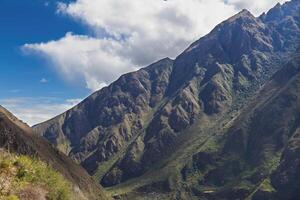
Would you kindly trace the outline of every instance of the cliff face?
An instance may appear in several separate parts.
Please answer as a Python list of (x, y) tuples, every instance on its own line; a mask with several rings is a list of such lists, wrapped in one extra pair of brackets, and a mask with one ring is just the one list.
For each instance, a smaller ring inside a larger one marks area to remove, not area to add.
[(101, 188), (94, 183), (93, 179), (87, 174), (83, 168), (82, 168), (69, 158), (65, 155), (54, 148), (43, 138), (34, 134), (32, 129), (25, 124), (20, 121), (5, 109), (0, 106), (0, 147), (14, 153), (37, 157), (48, 164), (60, 173), (67, 180), (72, 183), (73, 187), (73, 191), (78, 195), (78, 199), (107, 199), (107, 198)]
[[(294, 0), (283, 5), (277, 5), (267, 13), (256, 18), (246, 9), (218, 25), (207, 35), (195, 42), (174, 60), (164, 59), (138, 71), (124, 75), (109, 86), (93, 94), (71, 110), (55, 118), (34, 127), (35, 131), (46, 138), (66, 154), (77, 161), (104, 186), (116, 186), (116, 193), (126, 193), (128, 199), (135, 198), (131, 190), (140, 193), (157, 193), (163, 199), (171, 198), (187, 199), (201, 197), (211, 199), (231, 199), (251, 197), (262, 198), (258, 195), (269, 195), (260, 190), (257, 184), (272, 186), (277, 196), (288, 193), (293, 195), (296, 190), (290, 191), (288, 185), (292, 179), (286, 183), (278, 181), (286, 172), (285, 166), (291, 165), (289, 158), (296, 156), (295, 149), (286, 145), (291, 137), (290, 129), (296, 121), (297, 105), (297, 89), (286, 97), (284, 93), (288, 93), (288, 87), (293, 87), (298, 71), (297, 49), (300, 37), (300, 4), (298, 0)], [(288, 175), (293, 178), (293, 171)], [(298, 164), (294, 161), (295, 169)], [(272, 164), (277, 162), (281, 165)]]

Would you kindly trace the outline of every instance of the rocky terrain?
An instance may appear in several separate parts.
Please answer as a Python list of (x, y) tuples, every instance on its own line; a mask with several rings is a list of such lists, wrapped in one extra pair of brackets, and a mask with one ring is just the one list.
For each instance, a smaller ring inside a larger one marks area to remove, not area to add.
[[(33, 157), (33, 159), (39, 159), (60, 173), (64, 179), (71, 183), (72, 191), (78, 200), (95, 199), (103, 200), (108, 199), (101, 187), (96, 185), (92, 178), (85, 172), (86, 171), (65, 155), (54, 148), (43, 138), (33, 133), (33, 130), (28, 126), (20, 121), (4, 108), (0, 106), (0, 148), (8, 152)], [(39, 180), (39, 177), (33, 177), (33, 180)], [(36, 166), (43, 166), (43, 164), (36, 163)], [(28, 167), (35, 167), (31, 163)], [(43, 197), (41, 196), (36, 199), (43, 199)], [(39, 167), (39, 169), (43, 169), (46, 167)], [(10, 171), (13, 173), (13, 167)], [(48, 173), (52, 173), (50, 169)], [(24, 163), (31, 162), (29, 161)]]
[(300, 9), (300, 0), (293, 0), (282, 5), (278, 4), (268, 12), (256, 18), (249, 11), (244, 10), (215, 27), (209, 34), (196, 41), (174, 60), (166, 58), (138, 71), (124, 75), (110, 85), (98, 91), (70, 110), (44, 123), (34, 126), (35, 132), (42, 135), (64, 153), (79, 163), (118, 199), (224, 199), (228, 200), (237, 199), (285, 199), (296, 200), (300, 195), (299, 184), (298, 139), (299, 79)]

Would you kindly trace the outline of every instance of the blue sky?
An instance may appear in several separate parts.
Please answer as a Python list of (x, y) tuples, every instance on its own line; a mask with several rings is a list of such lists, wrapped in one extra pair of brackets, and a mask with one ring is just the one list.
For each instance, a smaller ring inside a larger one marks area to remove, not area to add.
[(93, 92), (109, 84), (123, 74), (137, 69), (164, 57), (175, 57), (192, 42), (207, 33), (217, 24), (244, 8), (249, 9), (253, 14), (258, 15), (272, 7), (279, 1), (282, 3), (286, 0), (171, 0), (167, 1), (159, 0), (72, 0), (67, 1), (61, 0), (0, 0), (0, 65), (1, 69), (0, 78), (0, 104), (7, 108), (24, 121), (31, 125), (41, 122), (65, 111)]
[[(63, 104), (68, 99), (76, 99), (86, 97), (90, 92), (83, 84), (65, 82), (50, 66), (52, 64), (39, 57), (30, 56), (23, 52), (20, 47), (26, 43), (33, 43), (57, 39), (65, 35), (65, 33), (71, 31), (77, 34), (88, 34), (87, 29), (81, 24), (76, 22), (68, 17), (60, 16), (56, 13), (56, 4), (51, 0), (52, 4), (42, 0), (28, 0), (24, 1), (16, 0), (1, 0), (0, 5), (0, 65), (1, 69), (0, 78), (1, 83), (0, 86), (0, 103), (12, 110), (18, 112), (18, 106), (14, 104), (17, 99), (19, 104), (23, 104), (24, 108), (30, 108), (35, 101), (43, 97), (49, 104)], [(37, 119), (27, 119), (32, 124)], [(23, 114), (17, 113), (21, 116)]]
[[(64, 36), (66, 32), (71, 31), (75, 33), (85, 34), (86, 32), (83, 26), (66, 17), (59, 16), (55, 14), (56, 6), (53, 2), (48, 4), (42, 0), (28, 0), (24, 1), (14, 0), (1, 0), (0, 7), (0, 42), (1, 46), (0, 51), (0, 64), (2, 71), (0, 75), (1, 81), (1, 90), (0, 99), (28, 95), (31, 97), (48, 96), (52, 94), (60, 98), (73, 97), (81, 97), (88, 94), (84, 87), (81, 88), (76, 85), (67, 84), (60, 78), (59, 78), (51, 68), (46, 66), (48, 63), (41, 58), (28, 56), (21, 51), (20, 47), (26, 43), (33, 43), (55, 39)], [(46, 79), (43, 84), (39, 81)]]

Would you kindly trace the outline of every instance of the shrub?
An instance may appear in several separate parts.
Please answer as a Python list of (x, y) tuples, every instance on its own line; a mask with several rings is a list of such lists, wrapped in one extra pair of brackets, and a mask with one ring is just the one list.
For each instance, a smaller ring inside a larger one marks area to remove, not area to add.
[(5, 200), (19, 200), (19, 198), (18, 197), (14, 195), (12, 195), (8, 196)]
[(0, 170), (8, 170), (10, 165), (10, 164), (9, 160), (5, 159), (6, 160), (2, 160), (0, 163)]

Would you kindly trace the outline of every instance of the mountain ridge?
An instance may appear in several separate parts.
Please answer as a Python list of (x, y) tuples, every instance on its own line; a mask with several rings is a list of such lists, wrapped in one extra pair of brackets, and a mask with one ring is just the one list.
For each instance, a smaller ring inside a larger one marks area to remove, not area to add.
[(30, 127), (19, 120), (12, 114), (7, 110), (0, 105), (0, 147), (5, 149), (9, 152), (17, 153), (18, 154), (32, 156), (42, 160), (59, 172), (65, 179), (72, 183), (73, 187), (73, 191), (77, 194), (79, 199), (84, 199), (88, 198), (95, 199), (108, 199), (100, 187), (97, 187), (92, 179), (81, 167), (76, 164), (70, 159), (50, 145), (45, 139), (32, 133), (34, 132)]
[[(153, 190), (162, 199), (174, 198), (183, 199), (192, 199), (198, 195), (210, 199), (220, 198), (219, 194), (209, 196), (205, 191), (191, 187), (185, 188), (184, 184), (179, 184), (189, 175), (184, 173), (185, 169), (191, 171), (193, 177), (198, 177), (203, 185), (216, 184), (214, 178), (219, 171), (212, 172), (207, 179), (194, 174), (200, 171), (195, 168), (189, 168), (190, 157), (202, 160), (216, 166), (215, 160), (219, 155), (197, 154), (198, 149), (210, 145), (221, 151), (226, 140), (219, 141), (220, 133), (230, 128), (241, 112), (243, 107), (250, 104), (256, 94), (288, 61), (296, 51), (300, 36), (300, 24), (299, 20), (300, 6), (299, 1), (294, 0), (281, 5), (277, 5), (268, 12), (258, 17), (254, 17), (249, 11), (244, 10), (218, 25), (207, 35), (194, 42), (174, 60), (168, 59), (161, 60), (147, 67), (120, 77), (117, 81), (93, 94), (77, 106), (52, 120), (38, 125), (34, 127), (35, 131), (45, 137), (62, 151), (78, 162), (104, 186), (116, 188), (128, 188), (127, 183), (133, 187), (128, 189), (128, 196), (137, 191), (142, 194)], [(151, 179), (145, 178), (152, 173), (156, 176), (161, 175), (167, 179), (151, 183)], [(235, 191), (237, 196), (247, 194), (252, 186), (248, 188)], [(236, 165), (224, 159), (223, 164)], [(222, 182), (217, 182), (217, 189), (221, 188)], [(146, 183), (142, 177), (150, 181)], [(276, 142), (270, 142), (271, 147)], [(226, 198), (230, 199), (230, 191), (228, 195)], [(274, 160), (276, 155), (271, 153)], [(137, 179), (137, 183), (132, 182)]]

